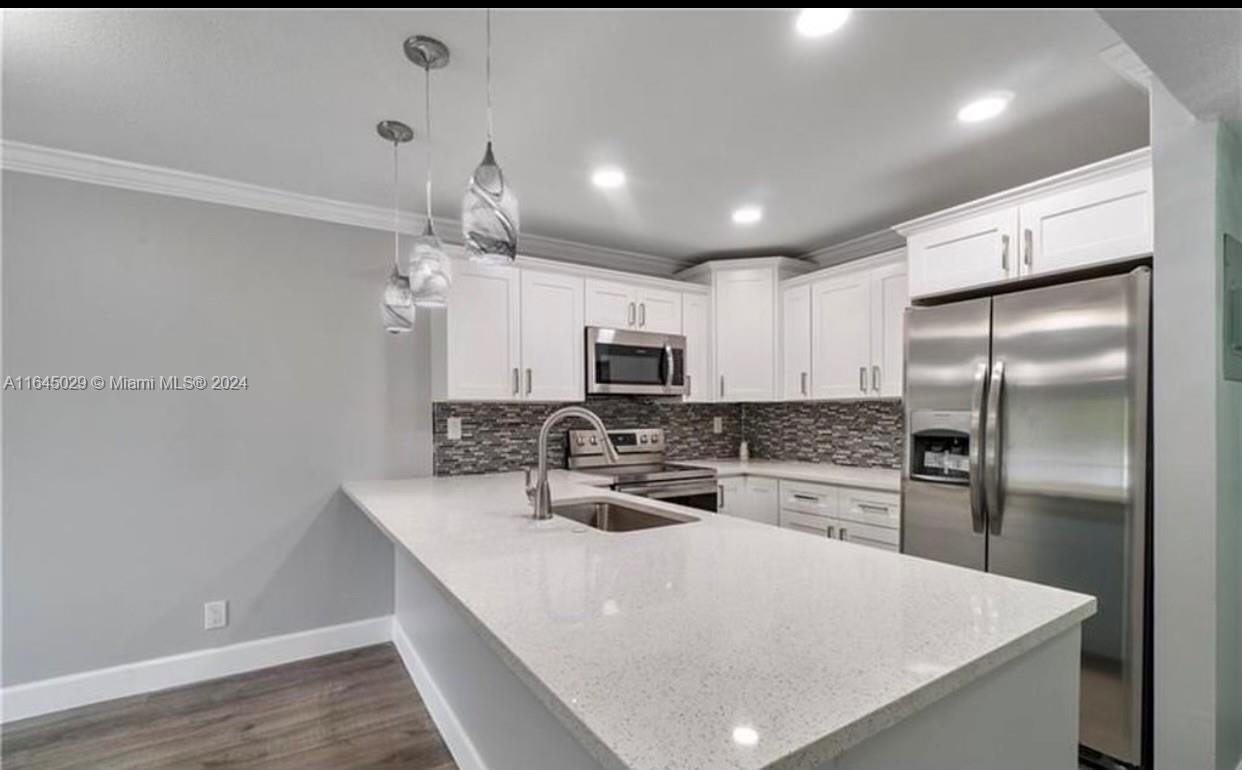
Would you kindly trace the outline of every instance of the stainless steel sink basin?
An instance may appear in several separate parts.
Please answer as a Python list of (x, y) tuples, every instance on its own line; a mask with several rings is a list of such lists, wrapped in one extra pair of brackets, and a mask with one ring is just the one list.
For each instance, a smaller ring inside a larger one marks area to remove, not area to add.
[(625, 532), (688, 523), (699, 520), (695, 517), (677, 514), (624, 503), (609, 499), (588, 499), (553, 505), (551, 510), (554, 515), (561, 516), (602, 531), (613, 532)]

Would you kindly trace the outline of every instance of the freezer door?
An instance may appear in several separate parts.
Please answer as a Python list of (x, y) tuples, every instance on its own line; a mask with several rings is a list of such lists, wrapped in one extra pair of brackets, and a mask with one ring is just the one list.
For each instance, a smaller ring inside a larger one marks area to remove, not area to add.
[(902, 534), (901, 547), (904, 553), (983, 570), (987, 552), (979, 472), (981, 415), (989, 358), (991, 299), (984, 298), (935, 307), (919, 307), (908, 309), (905, 326), (905, 456), (903, 466)]
[(1148, 378), (1150, 271), (1144, 267), (1127, 274), (994, 297), (992, 360), (985, 443), (986, 495), (989, 518), (988, 570), (996, 573), (1095, 595), (1099, 612), (1084, 624), (1080, 740), (1084, 745), (1132, 764), (1141, 760), (1147, 516)]

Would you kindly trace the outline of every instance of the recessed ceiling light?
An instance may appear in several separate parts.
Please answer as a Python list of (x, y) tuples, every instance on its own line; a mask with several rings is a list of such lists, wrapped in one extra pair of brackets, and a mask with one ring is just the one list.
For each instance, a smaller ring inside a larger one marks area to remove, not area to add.
[(762, 219), (763, 211), (761, 207), (753, 205), (747, 205), (735, 209), (732, 213), (732, 222), (739, 225), (749, 225), (757, 223)]
[(732, 735), (734, 742), (742, 746), (753, 746), (757, 744), (759, 740), (759, 735), (756, 729), (747, 725), (739, 725), (734, 728)]
[(622, 169), (612, 166), (606, 166), (595, 169), (591, 178), (593, 184), (602, 189), (615, 189), (623, 186), (626, 181), (626, 175)]
[(957, 114), (959, 121), (967, 123), (973, 123), (988, 120), (997, 116), (1005, 110), (1013, 97), (1012, 92), (997, 92), (972, 101), (960, 108)]
[(846, 8), (808, 8), (801, 10), (796, 21), (796, 29), (802, 36), (813, 38), (822, 37), (838, 30), (847, 22), (852, 13), (852, 9)]

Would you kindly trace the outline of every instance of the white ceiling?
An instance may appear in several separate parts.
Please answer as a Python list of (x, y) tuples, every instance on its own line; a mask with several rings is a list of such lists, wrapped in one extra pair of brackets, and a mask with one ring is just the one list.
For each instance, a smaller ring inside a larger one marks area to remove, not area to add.
[[(1094, 12), (901, 12), (859, 11), (837, 35), (813, 41), (795, 36), (792, 11), (500, 12), (494, 15), (496, 155), (521, 197), (523, 232), (682, 259), (714, 254), (803, 253), (928, 212), (1147, 144), (1147, 96), (1105, 67), (1097, 54), (1119, 38)], [(481, 154), (483, 143), (483, 16), (479, 11), (5, 12), (3, 129), (5, 138), (196, 172), (358, 203), (388, 205), (390, 149), (373, 132), (380, 118), (401, 118), (422, 134), (421, 75), (402, 55), (401, 41), (414, 32), (440, 37), (452, 48), (453, 63), (433, 75), (438, 216), (456, 217), (465, 180)], [(1009, 111), (995, 121), (966, 127), (954, 120), (958, 106), (978, 92), (1007, 88), (1017, 95)], [(589, 169), (606, 161), (626, 168), (629, 187), (607, 195), (589, 186)], [(761, 204), (767, 213), (759, 226), (741, 229), (729, 223), (730, 211), (744, 201)], [(418, 154), (407, 152), (405, 206), (422, 205), (413, 177), (423, 168)]]

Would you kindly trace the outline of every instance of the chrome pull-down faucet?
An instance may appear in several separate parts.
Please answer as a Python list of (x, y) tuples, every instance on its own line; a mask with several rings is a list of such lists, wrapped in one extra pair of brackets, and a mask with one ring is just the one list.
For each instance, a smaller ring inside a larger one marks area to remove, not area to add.
[(532, 468), (526, 468), (526, 493), (533, 506), (533, 518), (537, 520), (546, 520), (552, 517), (549, 485), (547, 478), (547, 441), (552, 427), (558, 422), (569, 417), (579, 417), (587, 420), (598, 433), (606, 457), (609, 463), (615, 464), (620, 460), (608, 436), (607, 429), (599, 417), (593, 412), (583, 407), (575, 406), (566, 406), (554, 412), (546, 418), (540, 430), (537, 443), (538, 459), (537, 478), (532, 480)]

